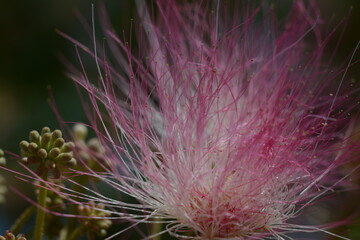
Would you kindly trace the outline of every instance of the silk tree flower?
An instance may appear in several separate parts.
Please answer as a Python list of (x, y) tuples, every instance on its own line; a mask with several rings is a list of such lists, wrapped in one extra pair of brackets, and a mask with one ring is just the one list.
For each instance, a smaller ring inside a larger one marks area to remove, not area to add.
[(277, 22), (274, 14), (265, 1), (258, 7), (252, 1), (232, 4), (219, 0), (216, 5), (159, 0), (150, 9), (155, 10), (150, 14), (144, 2), (138, 1), (138, 11), (142, 21), (137, 39), (136, 54), (132, 51), (131, 44), (120, 39), (112, 30), (106, 16), (102, 20), (111, 54), (106, 51), (99, 54), (96, 41), (93, 51), (67, 36), (72, 41), (95, 59), (99, 74), (97, 86), (90, 81), (82, 62), (83, 74), (74, 71), (69, 75), (87, 91), (94, 112), (89, 112), (89, 118), (103, 145), (112, 150), (108, 155), (110, 164), (105, 173), (90, 173), (120, 192), (138, 200), (138, 204), (128, 203), (121, 199), (108, 198), (105, 193), (91, 191), (85, 198), (109, 207), (113, 215), (138, 223), (163, 223), (166, 228), (152, 236), (167, 232), (180, 239), (289, 239), (288, 232), (328, 231), (321, 227), (295, 224), (289, 221), (299, 216), (305, 208), (335, 188), (345, 186), (343, 179), (350, 174), (339, 171), (342, 166), (353, 159), (353, 154), (358, 148), (355, 143), (350, 144), (348, 140), (352, 132), (350, 114), (355, 108), (344, 94), (347, 66), (335, 73), (328, 70), (329, 59), (323, 59), (323, 51), (330, 37), (322, 38), (321, 19), (313, 2), (308, 6), (302, 1), (295, 1), (284, 24)]

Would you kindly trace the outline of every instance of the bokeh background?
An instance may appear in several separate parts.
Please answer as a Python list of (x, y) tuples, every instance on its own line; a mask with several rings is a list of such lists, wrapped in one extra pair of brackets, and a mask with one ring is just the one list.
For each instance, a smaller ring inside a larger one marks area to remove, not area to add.
[[(75, 52), (74, 45), (56, 33), (57, 29), (89, 45), (91, 41), (76, 14), (80, 13), (90, 24), (91, 20), (91, 3), (95, 3), (95, 12), (98, 1), (74, 0), (35, 0), (31, 1), (21, 0), (16, 1), (0, 0), (0, 147), (15, 153), (19, 152), (18, 143), (22, 140), (27, 138), (28, 132), (34, 129), (40, 130), (44, 126), (55, 128), (59, 126), (56, 118), (48, 103), (50, 86), (62, 117), (67, 121), (87, 122), (74, 84), (64, 74), (66, 68), (63, 63), (59, 60), (61, 55), (65, 56), (73, 62), (77, 62)], [(360, 0), (315, 0), (318, 4), (327, 29), (331, 29), (342, 20), (346, 21), (336, 33), (330, 42), (328, 54), (332, 53), (339, 37), (341, 37), (341, 42), (336, 54), (335, 64), (343, 64), (346, 58), (351, 54), (360, 38)], [(129, 22), (135, 12), (133, 0), (104, 0), (109, 16), (118, 32), (124, 31), (129, 33)], [(28, 204), (27, 202), (10, 190), (7, 196), (7, 204), (0, 204), (0, 234), (10, 227), (14, 220)], [(335, 216), (346, 215), (360, 203), (350, 199), (360, 199), (345, 195), (336, 203), (336, 207), (328, 211), (323, 210), (320, 214), (326, 217), (331, 213)], [(340, 233), (347, 233), (351, 228), (351, 234), (347, 234), (353, 239), (360, 239), (359, 226), (359, 218), (357, 223), (337, 229)], [(292, 0), (273, 1), (279, 10), (285, 12)], [(359, 63), (348, 72), (348, 78), (359, 78)], [(14, 181), (10, 174), (0, 170), (11, 185)], [(9, 167), (16, 167), (15, 160), (8, 159)], [(27, 184), (23, 191), (30, 194), (31, 190)], [(342, 30), (346, 25), (346, 29), (343, 36), (341, 36)]]

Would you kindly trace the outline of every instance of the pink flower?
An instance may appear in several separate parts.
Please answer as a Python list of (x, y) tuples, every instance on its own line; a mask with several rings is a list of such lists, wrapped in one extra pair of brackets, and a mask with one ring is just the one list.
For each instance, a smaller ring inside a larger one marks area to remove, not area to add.
[[(216, 5), (194, 3), (190, 4), (158, 0), (156, 17), (151, 18), (144, 5), (138, 4), (139, 13), (142, 17), (144, 32), (137, 36), (137, 54), (133, 53), (128, 43), (121, 41), (113, 31), (107, 31), (107, 40), (113, 56), (109, 57), (104, 53), (93, 52), (79, 44), (87, 52), (94, 55), (99, 67), (99, 85), (94, 87), (85, 74), (80, 76), (72, 75), (73, 79), (88, 91), (95, 115), (89, 114), (93, 126), (102, 140), (113, 152), (109, 160), (111, 166), (106, 174), (93, 173), (118, 191), (138, 199), (139, 204), (130, 204), (118, 199), (109, 199), (97, 193), (96, 200), (106, 205), (128, 210), (116, 212), (120, 218), (126, 218), (136, 222), (160, 221), (168, 224), (165, 231), (180, 238), (186, 232), (192, 232), (192, 239), (261, 239), (267, 236), (282, 240), (288, 231), (326, 231), (315, 227), (292, 224), (287, 220), (297, 217), (304, 208), (336, 186), (343, 180), (337, 170), (345, 163), (351, 160), (356, 147), (348, 143), (350, 132), (348, 114), (350, 110), (341, 94), (343, 87), (336, 79), (341, 78), (343, 71), (336, 74), (329, 73), (323, 63), (322, 53), (326, 43), (319, 28), (320, 19), (314, 6), (306, 7), (302, 1), (295, 2), (285, 24), (277, 23), (271, 10), (264, 11), (262, 5), (252, 9), (251, 4), (237, 3), (232, 6), (224, 1)], [(103, 19), (104, 29), (110, 29), (107, 19)], [(305, 40), (313, 36), (315, 44)]]

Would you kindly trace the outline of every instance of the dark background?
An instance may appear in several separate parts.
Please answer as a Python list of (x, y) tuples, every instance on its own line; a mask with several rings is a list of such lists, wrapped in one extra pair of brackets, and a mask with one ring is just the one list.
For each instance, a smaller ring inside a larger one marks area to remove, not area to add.
[[(34, 129), (40, 130), (44, 125), (53, 128), (58, 127), (58, 123), (47, 101), (49, 97), (48, 86), (51, 86), (57, 105), (62, 117), (67, 121), (86, 121), (79, 98), (73, 83), (64, 74), (66, 67), (58, 60), (61, 54), (69, 58), (72, 62), (76, 62), (74, 45), (59, 35), (54, 31), (57, 29), (91, 46), (91, 41), (75, 13), (80, 12), (90, 24), (91, 20), (91, 2), (95, 3), (95, 10), (97, 6), (97, 1), (73, 0), (62, 1), (48, 0), (19, 1), (1, 0), (0, 5), (0, 147), (13, 152), (18, 153), (18, 143), (22, 140), (27, 138), (28, 132)], [(339, 48), (337, 52), (336, 64), (342, 64), (352, 52), (360, 38), (359, 30), (360, 22), (360, 0), (317, 0), (318, 4), (325, 22), (324, 26), (330, 29), (338, 23), (351, 12), (350, 7), (354, 6), (352, 12), (347, 20), (347, 27)], [(132, 0), (105, 0), (109, 15), (116, 28), (120, 31), (129, 32), (129, 19), (134, 16), (134, 4)], [(0, 234), (11, 225), (15, 218), (28, 203), (13, 193), (9, 192), (7, 205), (0, 205)], [(330, 43), (328, 54), (331, 52), (343, 29), (339, 29)], [(359, 78), (358, 64), (348, 73), (348, 78)], [(288, 6), (293, 1), (273, 1), (281, 11), (281, 4)], [(338, 213), (347, 210), (340, 207), (331, 211)], [(8, 173), (1, 171), (1, 175), (6, 175), (8, 180), (12, 181)], [(14, 160), (8, 159), (9, 166), (15, 166)], [(350, 227), (346, 227), (338, 230), (345, 233)], [(343, 28), (346, 24), (342, 24), (340, 28)]]

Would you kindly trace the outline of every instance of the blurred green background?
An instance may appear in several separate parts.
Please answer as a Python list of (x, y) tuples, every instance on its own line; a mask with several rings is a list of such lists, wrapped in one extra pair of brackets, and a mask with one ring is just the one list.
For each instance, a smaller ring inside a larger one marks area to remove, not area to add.
[[(91, 46), (91, 41), (75, 13), (77, 11), (81, 13), (90, 24), (91, 20), (91, 3), (95, 3), (95, 9), (98, 1), (72, 0), (36, 0), (30, 1), (20, 0), (16, 1), (0, 0), (0, 143), (0, 147), (12, 152), (18, 153), (18, 143), (22, 140), (27, 138), (29, 131), (35, 129), (39, 130), (44, 126), (55, 128), (59, 126), (55, 117), (47, 101), (49, 97), (47, 86), (51, 86), (61, 116), (67, 121), (86, 121), (79, 98), (73, 83), (64, 74), (66, 67), (58, 60), (61, 53), (73, 62), (77, 61), (73, 44), (57, 34), (55, 30), (57, 29)], [(350, 6), (354, 7), (347, 22), (347, 27), (337, 53), (336, 63), (341, 64), (351, 53), (360, 37), (359, 29), (360, 23), (360, 0), (318, 0), (317, 2), (321, 10), (322, 16), (325, 21), (324, 27), (330, 29), (350, 13)], [(135, 11), (133, 0), (104, 0), (110, 17), (118, 31), (129, 31), (129, 20)], [(28, 203), (10, 191), (7, 195), (8, 201), (6, 205), (0, 205), (0, 234), (9, 227), (16, 217)], [(340, 28), (331, 41), (330, 40), (329, 55), (341, 33)], [(358, 78), (359, 71), (354, 68), (348, 74), (349, 78)], [(282, 1), (275, 1), (280, 9), (283, 2), (287, 7), (292, 1), (286, 0)], [(8, 159), (10, 166), (15, 166), (14, 160)], [(7, 179), (12, 179), (7, 175)], [(360, 239), (359, 235), (355, 238)]]

